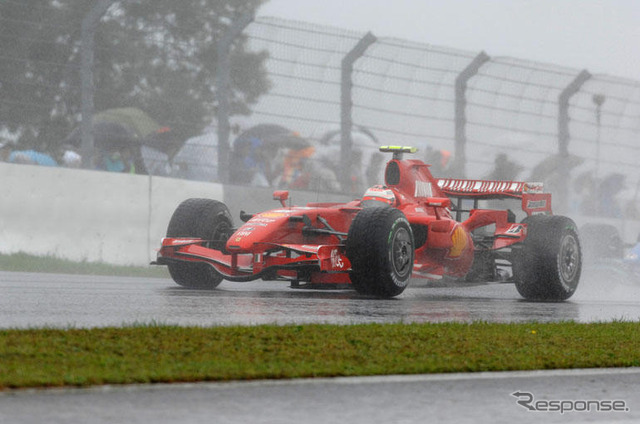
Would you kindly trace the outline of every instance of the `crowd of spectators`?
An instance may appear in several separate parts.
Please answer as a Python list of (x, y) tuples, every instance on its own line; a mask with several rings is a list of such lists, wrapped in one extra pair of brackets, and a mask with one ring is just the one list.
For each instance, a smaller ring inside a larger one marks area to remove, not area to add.
[[(254, 124), (243, 118), (234, 118), (231, 124), (229, 170), (229, 181), (233, 184), (342, 193), (360, 193), (367, 187), (382, 182), (384, 158), (377, 150), (379, 144), (374, 135), (365, 129), (358, 129), (352, 133), (353, 141), (352, 159), (348, 183), (340, 183), (340, 131), (333, 129), (305, 138), (295, 131), (276, 124)], [(219, 182), (217, 128), (213, 124), (200, 135), (181, 141), (169, 127), (162, 126), (143, 111), (135, 108), (115, 108), (95, 114), (91, 129), (94, 147), (90, 168), (111, 172), (164, 176), (210, 182)], [(43, 151), (20, 149), (10, 141), (0, 143), (0, 160), (5, 162), (78, 168), (84, 166), (81, 155), (83, 132), (79, 125), (53, 150)]]
[(81, 163), (81, 158), (79, 154), (69, 146), (63, 146), (57, 150), (53, 155), (45, 152), (42, 152), (31, 149), (19, 149), (13, 142), (7, 141), (0, 141), (0, 161), (19, 164), (29, 164), (54, 167), (61, 166), (76, 168), (80, 167)]

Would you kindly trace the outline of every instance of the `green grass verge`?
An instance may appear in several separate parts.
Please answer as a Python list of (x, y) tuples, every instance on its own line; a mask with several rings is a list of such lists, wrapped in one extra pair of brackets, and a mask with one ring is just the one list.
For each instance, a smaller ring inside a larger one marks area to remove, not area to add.
[(245, 327), (180, 327), (151, 325), (127, 328), (0, 330), (0, 389), (15, 388), (112, 384), (209, 381), (402, 374), (468, 372), (542, 369), (640, 366), (640, 322), (620, 322), (587, 324), (564, 322), (513, 324), (474, 323), (401, 324), (265, 326)]
[(0, 270), (4, 271), (27, 272), (42, 272), (72, 274), (101, 275), (129, 276), (136, 277), (169, 277), (166, 267), (150, 266), (145, 267), (127, 266), (119, 266), (95, 262), (77, 262), (61, 259), (51, 256), (40, 257), (23, 253), (18, 253), (9, 255), (0, 254)]

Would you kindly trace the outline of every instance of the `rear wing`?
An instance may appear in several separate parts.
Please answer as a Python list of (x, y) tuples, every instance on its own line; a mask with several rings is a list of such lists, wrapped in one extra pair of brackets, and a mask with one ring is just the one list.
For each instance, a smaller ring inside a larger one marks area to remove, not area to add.
[[(538, 214), (551, 214), (551, 193), (543, 193), (543, 183), (537, 182), (500, 181), (482, 180), (452, 179), (437, 179), (438, 186), (443, 193), (450, 197), (461, 199), (471, 199), (476, 200), (517, 198), (522, 199), (522, 209), (527, 215)], [(475, 202), (477, 209), (477, 202)]]
[(437, 179), (438, 186), (444, 193), (450, 196), (468, 198), (490, 199), (514, 197), (521, 198), (524, 193), (543, 193), (543, 183), (535, 182), (500, 181), (482, 180), (454, 179)]

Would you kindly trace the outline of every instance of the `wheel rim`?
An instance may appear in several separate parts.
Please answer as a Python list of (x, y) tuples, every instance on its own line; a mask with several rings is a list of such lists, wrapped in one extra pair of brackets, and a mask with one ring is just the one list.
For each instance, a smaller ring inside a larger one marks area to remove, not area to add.
[(226, 220), (222, 219), (218, 223), (214, 228), (211, 234), (210, 240), (211, 242), (207, 247), (213, 248), (218, 247), (219, 249), (218, 243), (224, 243), (228, 240), (232, 233), (232, 229), (230, 224)]
[(576, 239), (573, 235), (567, 235), (562, 242), (559, 259), (560, 261), (560, 271), (564, 281), (568, 282), (572, 281), (578, 272), (580, 259), (578, 243)]
[(227, 241), (230, 236), (231, 231), (231, 227), (227, 222), (223, 221), (216, 226), (214, 231), (213, 233), (212, 240), (217, 241)]
[(412, 248), (411, 237), (408, 231), (404, 228), (400, 228), (396, 232), (393, 237), (391, 248), (392, 250), (392, 264), (396, 274), (403, 277), (410, 273), (412, 266)]

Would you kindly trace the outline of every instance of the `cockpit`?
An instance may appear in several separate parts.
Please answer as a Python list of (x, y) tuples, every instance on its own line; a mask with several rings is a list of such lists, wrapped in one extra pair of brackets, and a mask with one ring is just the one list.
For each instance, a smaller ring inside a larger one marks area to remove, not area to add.
[(392, 190), (385, 186), (381, 185), (376, 185), (368, 189), (367, 189), (362, 198), (361, 204), (363, 208), (374, 207), (394, 206), (396, 203), (396, 199), (395, 195)]

